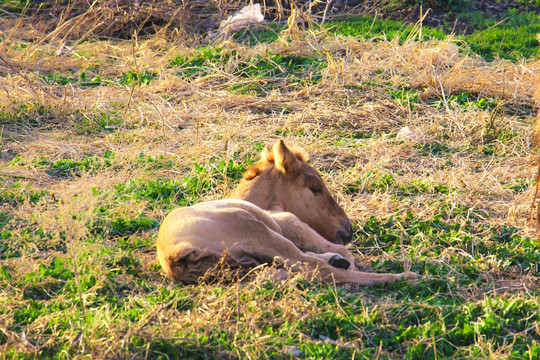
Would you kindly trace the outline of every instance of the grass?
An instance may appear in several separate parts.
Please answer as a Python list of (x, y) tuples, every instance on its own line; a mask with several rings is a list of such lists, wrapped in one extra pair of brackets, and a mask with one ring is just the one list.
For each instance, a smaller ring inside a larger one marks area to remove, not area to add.
[[(384, 19), (375, 19), (366, 15), (360, 16), (341, 21), (337, 21), (329, 22), (327, 27), (331, 33), (349, 36), (363, 36), (369, 38), (376, 38), (381, 37), (390, 40), (397, 38), (403, 41), (411, 36), (416, 37), (419, 35), (414, 26), (407, 25), (400, 21), (396, 21)], [(447, 36), (443, 31), (428, 27), (425, 27), (422, 32), (426, 38), (432, 38), (442, 40)]]
[[(512, 9), (501, 15), (501, 19), (486, 17), (484, 13), (479, 11), (472, 11), (468, 8), (457, 16), (466, 20), (475, 31), (469, 35), (459, 35), (458, 38), (464, 41), (472, 52), (491, 62), (495, 58), (509, 59), (514, 61), (524, 58), (538, 58), (539, 54), (537, 34), (540, 30), (540, 15), (536, 12), (526, 12)], [(355, 36), (371, 38), (381, 38), (390, 40), (397, 39), (403, 41), (410, 37), (421, 39), (435, 39), (440, 40), (445, 39), (447, 35), (444, 31), (427, 26), (422, 28), (420, 33), (416, 27), (401, 22), (387, 19), (375, 19), (367, 15), (364, 15), (341, 21), (329, 22), (326, 26), (330, 33), (348, 36)], [(459, 8), (454, 11), (461, 9), (461, 5), (455, 5)], [(447, 27), (452, 28), (449, 24)]]
[(322, 71), (327, 65), (326, 59), (321, 58), (307, 57), (292, 55), (273, 54), (269, 51), (263, 54), (258, 54), (243, 56), (236, 50), (229, 51), (219, 48), (206, 47), (198, 50), (190, 56), (179, 56), (172, 60), (170, 66), (178, 70), (177, 75), (181, 78), (189, 81), (203, 77), (213, 77), (228, 72), (241, 81), (227, 86), (228, 91), (243, 95), (253, 94), (259, 96), (264, 96), (279, 86), (290, 85), (298, 86), (307, 83), (317, 83), (321, 81)]
[(478, 54), (487, 60), (492, 60), (496, 57), (513, 60), (518, 60), (522, 58), (538, 58), (539, 55), (537, 34), (540, 30), (540, 14), (537, 12), (525, 12), (515, 9), (511, 9), (500, 17), (502, 19), (494, 19), (484, 16), (480, 13), (476, 12), (465, 12), (460, 16), (470, 20), (471, 26), (477, 29), (473, 34), (462, 37), (469, 44), (472, 51)]
[[(535, 225), (529, 219), (535, 172), (531, 135), (536, 110), (531, 104), (540, 69), (536, 61), (485, 60), (468, 52), (461, 40), (428, 29), (418, 30), (395, 23), (360, 17), (328, 24), (324, 29), (291, 29), (278, 25), (248, 31), (220, 44), (198, 46), (159, 35), (124, 41), (89, 39), (79, 42), (67, 56), (58, 55), (63, 39), (31, 31), (26, 23), (12, 29), (1, 57), (18, 66), (0, 68), (0, 289), (0, 359), (133, 359), (240, 359), (249, 358), (352, 359), (538, 358), (540, 353), (538, 285), (540, 250)], [(236, 282), (225, 268), (221, 279), (209, 279), (198, 285), (173, 284), (163, 276), (156, 260), (155, 242), (160, 222), (171, 209), (227, 196), (263, 148), (279, 138), (306, 148), (329, 187), (354, 222), (354, 241), (351, 245), (359, 267), (374, 272), (399, 272), (408, 266), (423, 276), (416, 282), (370, 287), (325, 285), (300, 273), (284, 281), (270, 281), (272, 268), (259, 269), (249, 282)], [(19, 3), (11, 1), (8, 9), (16, 9)]]
[(117, 84), (131, 86), (135, 84), (140, 84), (147, 85), (156, 78), (156, 74), (144, 71), (140, 75), (133, 70), (128, 70), (130, 71), (121, 74), (121, 78), (114, 79), (110, 78), (105, 79), (99, 75), (89, 77), (85, 71), (80, 72), (77, 76), (66, 76), (53, 72), (48, 73), (42, 76), (43, 81), (48, 84), (60, 84), (58, 85), (77, 84), (86, 87), (101, 86), (107, 84), (111, 84), (115, 83)]

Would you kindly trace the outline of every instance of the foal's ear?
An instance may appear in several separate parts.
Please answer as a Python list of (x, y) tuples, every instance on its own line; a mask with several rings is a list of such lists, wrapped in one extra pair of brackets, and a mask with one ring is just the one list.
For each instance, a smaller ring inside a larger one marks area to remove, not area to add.
[(295, 154), (287, 147), (281, 138), (274, 146), (273, 151), (275, 162), (275, 167), (281, 172), (285, 175), (290, 176), (295, 176), (301, 168), (301, 165)]
[(266, 145), (265, 150), (264, 148), (261, 154), (261, 160), (271, 162), (275, 161), (274, 160), (274, 156), (272, 148), (268, 145)]

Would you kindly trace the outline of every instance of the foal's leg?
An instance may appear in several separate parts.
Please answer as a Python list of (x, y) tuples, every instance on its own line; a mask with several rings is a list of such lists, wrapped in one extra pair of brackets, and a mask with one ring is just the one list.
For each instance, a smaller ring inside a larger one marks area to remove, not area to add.
[[(292, 242), (299, 248), (304, 251), (309, 251), (317, 254), (332, 253), (336, 253), (340, 255), (354, 267), (354, 255), (348, 250), (346, 246), (332, 243), (323, 237), (293, 214), (285, 212), (271, 214), (275, 221), (280, 225), (283, 235)], [(350, 266), (341, 265), (340, 268), (347, 268)]]
[[(350, 283), (362, 285), (372, 285), (380, 283), (393, 282), (400, 279), (413, 280), (418, 276), (411, 272), (396, 274), (387, 274), (367, 273), (354, 270), (347, 270), (341, 269), (328, 265), (323, 256), (314, 256), (304, 253), (293, 243), (283, 236), (271, 230), (259, 221), (253, 220), (246, 227), (245, 237), (240, 246), (242, 250), (261, 257), (279, 257), (287, 261), (287, 264), (294, 268), (306, 269), (313, 272), (317, 271), (321, 279), (328, 283), (336, 282), (339, 283)], [(231, 251), (235, 251), (234, 247)]]
[(349, 269), (351, 265), (351, 262), (343, 257), (343, 256), (337, 253), (332, 253), (332, 252), (320, 254), (307, 251), (305, 251), (305, 254), (316, 257), (322, 259), (328, 264), (334, 267), (342, 269)]

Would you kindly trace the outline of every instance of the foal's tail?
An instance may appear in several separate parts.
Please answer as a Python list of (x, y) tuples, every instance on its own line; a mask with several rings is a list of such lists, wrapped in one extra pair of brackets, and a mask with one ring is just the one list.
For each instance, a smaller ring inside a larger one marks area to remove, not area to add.
[(249, 254), (239, 254), (221, 253), (207, 249), (194, 248), (181, 249), (174, 252), (167, 257), (162, 265), (167, 276), (175, 282), (188, 283), (196, 283), (200, 281), (204, 281), (213, 280), (217, 278), (222, 278), (222, 280), (232, 280), (243, 277), (251, 269), (266, 262), (261, 259), (257, 259)]
[(220, 258), (219, 254), (210, 250), (203, 250), (196, 248), (189, 248), (185, 249), (180, 249), (168, 255), (165, 261), (162, 265), (167, 276), (175, 282), (190, 283), (194, 283), (198, 281), (200, 277), (206, 273), (218, 263)]

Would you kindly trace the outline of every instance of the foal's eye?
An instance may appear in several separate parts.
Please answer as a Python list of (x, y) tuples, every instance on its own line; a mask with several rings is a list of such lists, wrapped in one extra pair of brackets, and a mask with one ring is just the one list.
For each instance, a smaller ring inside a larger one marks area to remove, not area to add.
[(323, 191), (322, 190), (320, 187), (310, 187), (310, 191), (311, 190), (313, 194), (317, 194)]

